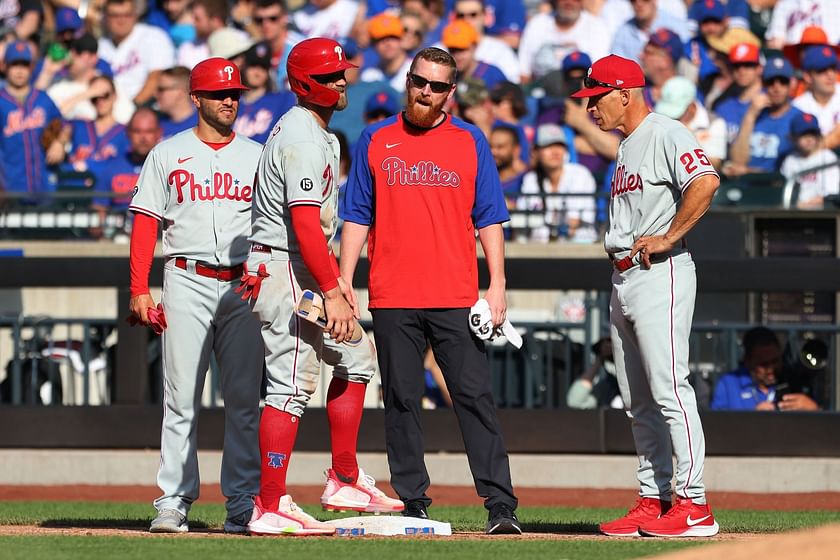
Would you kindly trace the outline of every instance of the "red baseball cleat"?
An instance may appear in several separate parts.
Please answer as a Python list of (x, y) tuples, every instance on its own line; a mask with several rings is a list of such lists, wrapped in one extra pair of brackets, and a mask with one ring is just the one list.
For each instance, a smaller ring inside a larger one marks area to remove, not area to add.
[(696, 504), (690, 499), (676, 497), (677, 502), (668, 512), (659, 518), (644, 523), (639, 527), (639, 531), (642, 535), (663, 537), (710, 537), (716, 535), (719, 531), (719, 525), (715, 520), (711, 510), (707, 504)]
[(670, 503), (656, 498), (640, 497), (633, 508), (624, 516), (615, 520), (600, 524), (599, 528), (602, 533), (609, 536), (618, 536), (625, 537), (640, 536), (639, 527), (643, 524), (659, 519), (662, 514), (668, 511), (671, 506)]
[(382, 513), (394, 513), (403, 511), (404, 505), (402, 501), (389, 497), (375, 486), (375, 480), (360, 469), (355, 483), (348, 483), (343, 481), (338, 477), (333, 469), (328, 469), (327, 474), (327, 482), (320, 500), (323, 508), (332, 511), (344, 511), (348, 510), (361, 512)]

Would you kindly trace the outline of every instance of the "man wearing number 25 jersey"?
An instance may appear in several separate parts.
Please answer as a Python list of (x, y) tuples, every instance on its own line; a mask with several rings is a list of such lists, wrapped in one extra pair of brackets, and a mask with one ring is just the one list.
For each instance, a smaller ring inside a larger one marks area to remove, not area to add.
[(705, 445), (695, 394), (688, 380), (688, 345), (696, 292), (695, 266), (683, 238), (708, 209), (720, 179), (691, 132), (679, 122), (649, 111), (643, 98), (644, 74), (637, 63), (612, 54), (593, 63), (584, 82), (584, 88), (572, 96), (588, 99), (587, 109), (602, 130), (619, 130), (626, 138), (619, 144), (609, 206), (610, 222), (604, 246), (613, 264), (610, 321), (617, 380), (631, 423), (639, 464), (640, 496), (635, 506), (623, 517), (600, 525), (601, 532), (614, 536), (709, 537), (720, 531), (706, 500), (703, 472)]

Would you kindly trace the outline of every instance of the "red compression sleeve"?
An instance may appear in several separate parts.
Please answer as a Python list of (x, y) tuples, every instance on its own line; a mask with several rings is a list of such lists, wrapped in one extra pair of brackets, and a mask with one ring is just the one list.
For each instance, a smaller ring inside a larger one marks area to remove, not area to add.
[(291, 219), (293, 228), (296, 235), (304, 263), (319, 285), (320, 289), (325, 292), (338, 286), (338, 274), (334, 271), (332, 261), (336, 260), (329, 251), (320, 224), (320, 207), (309, 205), (297, 205), (291, 208)]
[(158, 220), (145, 214), (135, 213), (130, 244), (130, 296), (134, 297), (149, 293), (148, 279), (152, 264), (155, 246), (157, 240)]

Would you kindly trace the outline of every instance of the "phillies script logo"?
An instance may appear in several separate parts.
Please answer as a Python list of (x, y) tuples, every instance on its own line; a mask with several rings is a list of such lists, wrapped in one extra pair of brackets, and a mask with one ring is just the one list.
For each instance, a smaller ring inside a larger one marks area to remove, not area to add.
[(387, 183), (390, 187), (396, 184), (407, 185), (415, 185), (437, 187), (448, 187), (457, 188), (462, 181), (456, 172), (441, 169), (434, 162), (426, 161), (419, 161), (409, 168), (405, 162), (397, 157), (389, 157), (382, 162), (381, 169), (388, 174)]
[(615, 197), (637, 190), (642, 191), (642, 177), (637, 173), (633, 175), (629, 175), (624, 165), (622, 164), (616, 168), (611, 185), (611, 197)]
[(6, 126), (4, 128), (4, 135), (8, 137), (14, 134), (22, 132), (25, 130), (35, 129), (44, 127), (46, 123), (46, 118), (45, 111), (40, 107), (36, 107), (31, 113), (25, 114), (19, 109), (12, 111), (8, 114)]
[(251, 186), (241, 185), (239, 179), (234, 179), (230, 173), (221, 173), (217, 172), (213, 174), (212, 185), (210, 179), (205, 179), (204, 183), (197, 183), (194, 174), (184, 169), (176, 169), (170, 173), (168, 180), (169, 185), (177, 188), (177, 203), (182, 203), (185, 199), (184, 191), (188, 188), (190, 200), (194, 202), (198, 200), (202, 201), (222, 199), (237, 201), (251, 202), (253, 190)]

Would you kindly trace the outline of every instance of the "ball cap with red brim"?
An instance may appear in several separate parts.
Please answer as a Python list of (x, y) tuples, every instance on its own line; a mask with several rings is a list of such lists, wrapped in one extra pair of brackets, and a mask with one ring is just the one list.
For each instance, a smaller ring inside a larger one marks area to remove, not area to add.
[(645, 87), (644, 73), (637, 62), (612, 54), (598, 60), (589, 68), (587, 76), (584, 80), (584, 88), (571, 95), (575, 98), (583, 98), (597, 96), (615, 89), (627, 89)]

